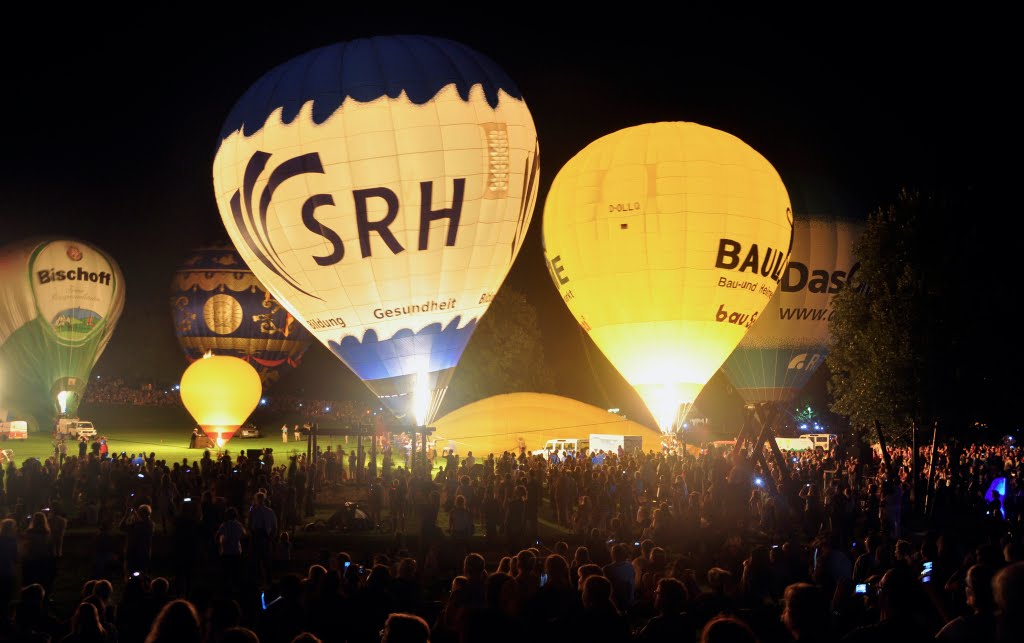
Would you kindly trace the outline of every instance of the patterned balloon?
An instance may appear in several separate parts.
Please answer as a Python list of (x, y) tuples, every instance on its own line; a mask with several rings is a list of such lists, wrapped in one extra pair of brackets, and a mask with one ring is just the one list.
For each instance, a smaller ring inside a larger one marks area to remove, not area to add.
[(310, 333), (288, 313), (257, 279), (233, 247), (224, 245), (200, 248), (190, 255), (174, 274), (171, 284), (170, 302), (176, 336), (189, 362), (194, 362), (210, 350), (216, 355), (234, 356), (249, 362), (257, 371), (265, 389), (280, 379), (282, 374), (298, 366), (312, 341)]

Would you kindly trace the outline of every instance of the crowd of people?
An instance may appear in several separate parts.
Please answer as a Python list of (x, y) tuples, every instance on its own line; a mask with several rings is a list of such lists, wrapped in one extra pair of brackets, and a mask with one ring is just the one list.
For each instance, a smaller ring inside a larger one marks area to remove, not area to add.
[(346, 421), (354, 423), (365, 420), (372, 413), (372, 409), (366, 406), (350, 400), (337, 400), (311, 399), (290, 395), (272, 395), (265, 398), (266, 402), (263, 406), (263, 410), (273, 414), (288, 413), (298, 413), (315, 420), (322, 420), (326, 419)]
[[(869, 448), (855, 454), (820, 451), (754, 454), (710, 447), (697, 454), (669, 452), (562, 454), (556, 459), (526, 454), (439, 454), (433, 464), (397, 462), (385, 446), (381, 465), (365, 454), (328, 449), (275, 462), (273, 454), (204, 453), (200, 459), (165, 462), (153, 454), (73, 454), (6, 467), (0, 490), (0, 639), (35, 641), (311, 641), (453, 643), (589, 640), (602, 643), (678, 641), (1024, 641), (1024, 456), (1014, 446), (948, 444), (933, 454), (922, 448), (916, 484), (908, 449), (893, 449), (890, 464)], [(329, 519), (313, 519), (316, 489), (334, 490)], [(83, 579), (73, 607), (53, 601), (58, 586)], [(68, 560), (68, 533), (87, 540), (89, 561)], [(372, 536), (356, 536), (356, 515)]]
[(155, 385), (151, 383), (146, 383), (136, 386), (130, 386), (121, 378), (107, 378), (97, 377), (90, 380), (83, 398), (83, 402), (97, 404), (106, 404), (126, 406), (172, 406), (181, 404), (180, 397), (173, 387)]
[[(91, 379), (82, 402), (89, 404), (104, 404), (124, 406), (181, 406), (180, 391), (174, 384), (145, 382), (133, 385), (118, 377)], [(371, 416), (373, 409), (351, 400), (310, 399), (292, 395), (271, 395), (263, 398), (260, 410), (270, 414), (300, 414), (314, 420), (340, 420), (354, 423), (364, 421)]]

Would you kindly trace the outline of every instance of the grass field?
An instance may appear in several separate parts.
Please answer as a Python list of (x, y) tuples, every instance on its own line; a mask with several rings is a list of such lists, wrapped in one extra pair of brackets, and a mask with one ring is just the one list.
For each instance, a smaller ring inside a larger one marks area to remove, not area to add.
[[(106, 437), (111, 454), (128, 453), (155, 453), (157, 458), (172, 462), (187, 458), (191, 461), (201, 458), (203, 450), (187, 448), (194, 422), (184, 409), (179, 407), (142, 407), (111, 405), (83, 405), (78, 414), (80, 418), (93, 421), (99, 435)], [(232, 438), (224, 447), (232, 456), (248, 449), (272, 448), (276, 458), (306, 452), (307, 440), (294, 441), (290, 433), (287, 444), (281, 441), (280, 426), (285, 422), (291, 426), (304, 423), (307, 419), (297, 415), (267, 414), (256, 413), (252, 418), (263, 433), (264, 437), (253, 439)], [(49, 433), (30, 433), (28, 440), (12, 440), (1, 443), (2, 448), (14, 450), (14, 460), (19, 464), (30, 458), (44, 459), (54, 454), (54, 442)], [(356, 448), (356, 438), (346, 442), (344, 438), (321, 436), (316, 443), (325, 451), (329, 445), (334, 450)], [(77, 444), (68, 444), (68, 455), (77, 455)], [(364, 448), (370, 449), (364, 440)]]
[[(119, 454), (123, 451), (130, 455), (138, 453), (155, 453), (157, 458), (172, 462), (186, 458), (190, 461), (202, 458), (203, 449), (188, 449), (190, 431), (177, 428), (104, 429), (101, 425), (97, 425), (98, 434), (106, 437), (111, 454)], [(245, 439), (235, 437), (226, 444), (224, 449), (232, 456), (249, 449), (272, 448), (276, 458), (307, 452), (307, 440), (294, 441), (290, 434), (288, 444), (283, 444), (279, 435), (273, 438)], [(20, 464), (29, 458), (44, 459), (54, 454), (54, 439), (49, 435), (31, 434), (27, 440), (10, 440), (2, 444), (4, 449), (12, 449), (15, 454), (15, 461)], [(355, 448), (355, 440), (347, 444), (341, 439), (318, 439), (318, 443), (324, 451), (329, 445), (334, 450)], [(68, 455), (77, 455), (77, 444), (69, 443)]]

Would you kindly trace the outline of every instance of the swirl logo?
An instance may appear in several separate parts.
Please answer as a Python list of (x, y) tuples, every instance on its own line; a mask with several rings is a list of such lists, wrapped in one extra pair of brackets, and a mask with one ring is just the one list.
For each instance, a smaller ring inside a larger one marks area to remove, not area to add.
[[(243, 239), (255, 256), (269, 269), (298, 291), (322, 301), (322, 299), (302, 288), (294, 277), (287, 273), (280, 257), (269, 238), (267, 219), (267, 213), (275, 191), (285, 180), (307, 173), (323, 174), (324, 170), (318, 153), (313, 152), (294, 157), (283, 162), (272, 171), (265, 187), (260, 195), (256, 212), (253, 207), (255, 184), (263, 173), (272, 154), (257, 150), (248, 161), (244, 175), (242, 188), (235, 191), (230, 200), (230, 207), (235, 224)], [(309, 197), (302, 207), (303, 214), (319, 205), (333, 204), (333, 198), (327, 194), (317, 194)]]

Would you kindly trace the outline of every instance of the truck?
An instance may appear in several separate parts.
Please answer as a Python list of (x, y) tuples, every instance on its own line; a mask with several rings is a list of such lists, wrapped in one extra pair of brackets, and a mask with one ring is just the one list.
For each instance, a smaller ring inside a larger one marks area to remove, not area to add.
[(577, 455), (585, 450), (589, 450), (590, 446), (590, 441), (586, 438), (560, 438), (556, 439), (551, 439), (546, 442), (544, 448), (540, 450), (533, 451), (532, 455), (541, 455), (546, 459), (550, 459), (551, 454), (557, 451), (562, 458), (567, 452)]
[(642, 450), (642, 436), (634, 435), (596, 434), (591, 434), (589, 440), (589, 446), (591, 453), (596, 453), (600, 451), (607, 453), (617, 453), (621, 447), (624, 453), (633, 453), (637, 450)]
[(836, 434), (808, 434), (794, 438), (789, 438), (777, 437), (776, 442), (781, 450), (788, 451), (792, 451), (815, 450), (820, 449), (826, 452), (835, 446), (837, 438)]
[(96, 436), (97, 432), (92, 422), (87, 420), (81, 420), (77, 418), (62, 418), (58, 420), (56, 431), (57, 434), (71, 437), (75, 439), (82, 437), (92, 438)]
[(0, 440), (17, 439), (28, 439), (27, 422), (23, 420), (13, 420), (9, 421), (0, 422)]
[(547, 440), (543, 449), (533, 451), (531, 455), (541, 455), (547, 460), (555, 450), (562, 456), (567, 452), (577, 455), (581, 453), (593, 454), (602, 451), (606, 453), (617, 453), (620, 445), (626, 453), (631, 453), (638, 449), (642, 450), (642, 436), (636, 435), (590, 434), (589, 438), (560, 438)]

